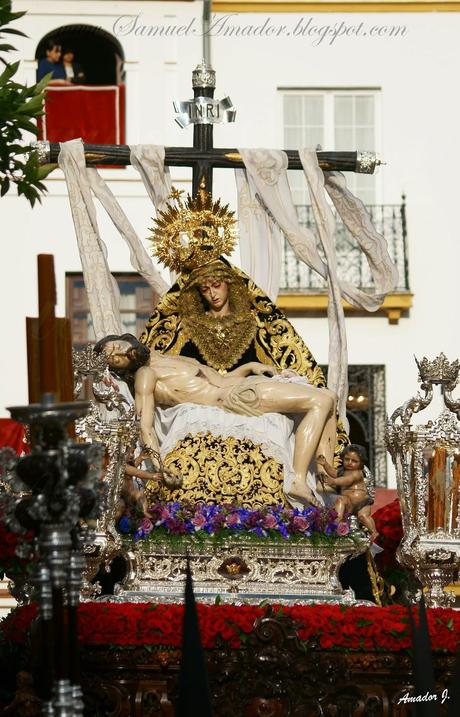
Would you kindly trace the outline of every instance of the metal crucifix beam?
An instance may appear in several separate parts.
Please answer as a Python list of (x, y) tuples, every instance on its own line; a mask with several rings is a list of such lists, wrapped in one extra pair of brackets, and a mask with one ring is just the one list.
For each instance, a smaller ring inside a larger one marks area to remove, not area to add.
[[(208, 192), (212, 194), (213, 168), (244, 168), (244, 163), (237, 149), (213, 148), (213, 125), (223, 121), (233, 122), (236, 114), (228, 97), (220, 101), (214, 99), (215, 81), (215, 73), (209, 65), (202, 63), (192, 73), (193, 99), (183, 102), (173, 103), (177, 114), (176, 122), (183, 127), (193, 123), (193, 147), (165, 147), (165, 165), (191, 167), (193, 171), (192, 184), (192, 196), (196, 195), (200, 186), (205, 186)], [(372, 174), (380, 162), (374, 153), (355, 151), (339, 152), (317, 151), (319, 166), (324, 170), (347, 171)], [(84, 150), (87, 165), (109, 165), (125, 166), (130, 164), (130, 148), (126, 145), (100, 145), (84, 144)], [(37, 142), (36, 146), (40, 164), (57, 162), (60, 149), (59, 143)], [(299, 153), (293, 150), (285, 150), (288, 158), (288, 169), (302, 169)]]

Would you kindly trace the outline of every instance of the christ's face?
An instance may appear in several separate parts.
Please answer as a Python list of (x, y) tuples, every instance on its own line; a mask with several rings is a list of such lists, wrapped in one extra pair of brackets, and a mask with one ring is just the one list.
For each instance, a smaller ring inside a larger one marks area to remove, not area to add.
[(220, 314), (228, 313), (229, 299), (229, 288), (227, 282), (216, 279), (210, 279), (201, 283), (199, 287), (200, 294), (203, 296), (211, 311)]
[(114, 369), (129, 369), (132, 360), (130, 354), (131, 345), (126, 341), (110, 341), (104, 345), (103, 350), (107, 357), (107, 361), (109, 366)]

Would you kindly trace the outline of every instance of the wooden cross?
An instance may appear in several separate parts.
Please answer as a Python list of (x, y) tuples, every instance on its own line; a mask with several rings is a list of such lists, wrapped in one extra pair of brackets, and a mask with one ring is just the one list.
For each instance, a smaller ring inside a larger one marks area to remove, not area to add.
[[(192, 188), (192, 196), (196, 195), (200, 187), (205, 186), (207, 191), (212, 194), (213, 168), (244, 168), (244, 164), (238, 149), (220, 148), (213, 148), (213, 126), (216, 121), (221, 121), (221, 115), (225, 110), (214, 100), (215, 74), (211, 68), (203, 63), (196, 68), (192, 75), (194, 99), (180, 104), (188, 107), (186, 114), (194, 125), (193, 132), (193, 147), (165, 147), (165, 166), (191, 166), (193, 171)], [(337, 152), (317, 151), (319, 166), (324, 170), (334, 170), (367, 173), (372, 173), (379, 162), (373, 153), (355, 151)], [(87, 165), (108, 165), (125, 166), (130, 164), (130, 148), (126, 145), (100, 145), (84, 144), (84, 150)], [(43, 143), (37, 143), (40, 164), (57, 162), (60, 149), (59, 143)], [(288, 169), (302, 169), (299, 153), (293, 150), (284, 150), (288, 158)]]

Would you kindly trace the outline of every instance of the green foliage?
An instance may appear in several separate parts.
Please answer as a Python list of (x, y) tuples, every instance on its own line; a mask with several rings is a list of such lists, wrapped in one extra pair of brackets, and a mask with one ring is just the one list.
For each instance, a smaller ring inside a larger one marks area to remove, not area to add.
[[(46, 187), (41, 181), (46, 175), (46, 171), (39, 167), (37, 157), (30, 145), (22, 143), (23, 133), (29, 132), (37, 136), (36, 118), (43, 114), (44, 90), (52, 75), (48, 75), (37, 84), (30, 87), (17, 83), (14, 79), (19, 67), (20, 62), (8, 63), (0, 53), (0, 62), (5, 67), (0, 75), (0, 197), (4, 196), (13, 186), (17, 187), (18, 194), (24, 196), (33, 207), (36, 201), (41, 201), (40, 193), (46, 191)], [(0, 0), (0, 52), (6, 53), (16, 49), (12, 45), (3, 42), (5, 35), (26, 36), (23, 32), (7, 26), (12, 22), (23, 16), (24, 12), (11, 13), (11, 0)]]

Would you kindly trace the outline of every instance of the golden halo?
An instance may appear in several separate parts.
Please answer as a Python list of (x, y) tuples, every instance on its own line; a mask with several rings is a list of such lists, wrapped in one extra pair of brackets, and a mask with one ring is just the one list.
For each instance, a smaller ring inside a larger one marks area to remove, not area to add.
[(209, 193), (201, 191), (193, 200), (189, 194), (184, 202), (180, 196), (181, 192), (173, 190), (170, 201), (165, 210), (159, 212), (152, 229), (149, 239), (153, 244), (153, 253), (164, 265), (177, 272), (189, 271), (208, 263), (223, 255), (229, 255), (233, 249), (237, 240), (235, 227), (236, 221), (234, 213), (228, 209), (228, 205), (222, 205), (219, 199), (213, 202)]

